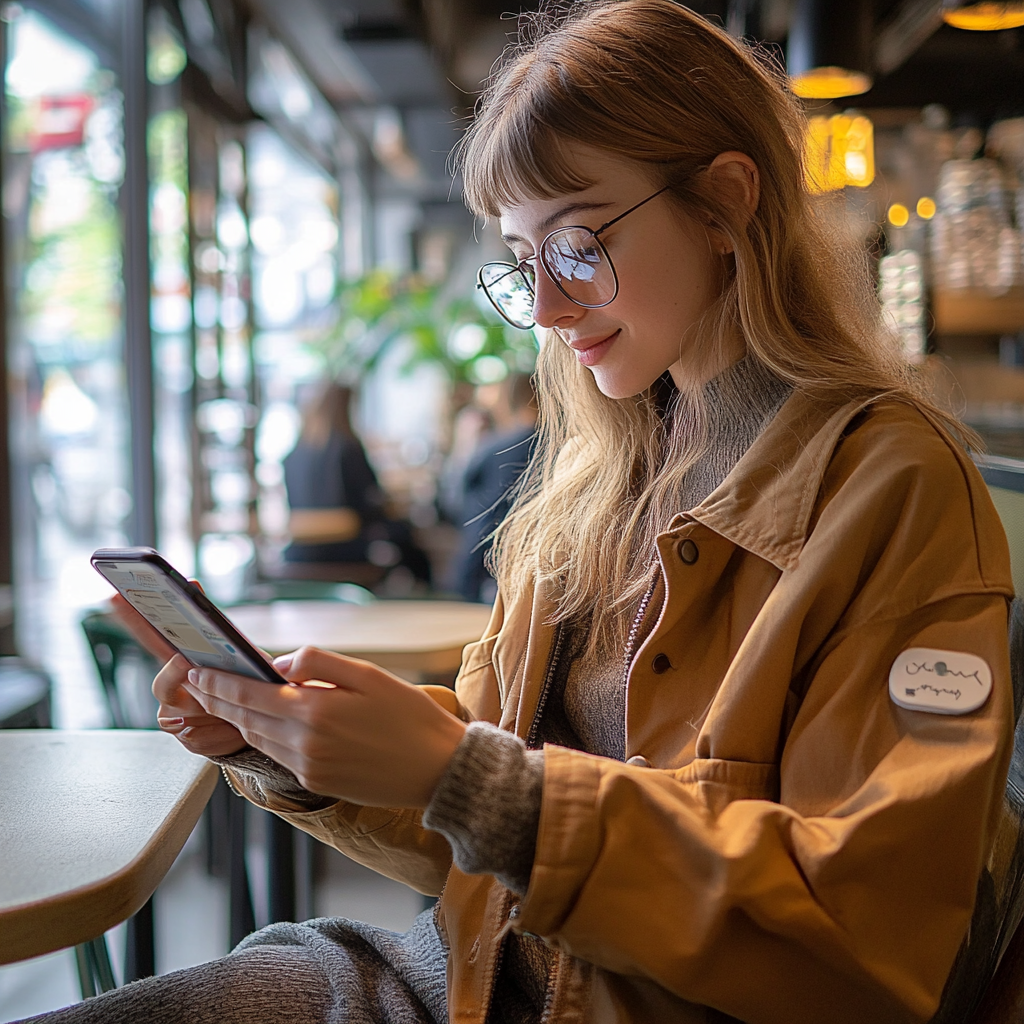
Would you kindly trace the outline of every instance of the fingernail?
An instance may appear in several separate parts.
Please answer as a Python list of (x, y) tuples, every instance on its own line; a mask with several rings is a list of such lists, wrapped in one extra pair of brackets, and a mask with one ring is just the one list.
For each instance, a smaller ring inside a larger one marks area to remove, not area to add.
[(274, 667), (278, 672), (283, 673), (287, 672), (291, 667), (293, 659), (293, 654), (287, 654), (275, 658), (273, 662)]
[(184, 725), (185, 720), (183, 717), (171, 718), (166, 718), (158, 717), (158, 723), (162, 729), (179, 728)]
[(188, 673), (187, 677), (189, 682), (197, 686), (200, 679), (200, 673), (198, 669), (193, 668)]

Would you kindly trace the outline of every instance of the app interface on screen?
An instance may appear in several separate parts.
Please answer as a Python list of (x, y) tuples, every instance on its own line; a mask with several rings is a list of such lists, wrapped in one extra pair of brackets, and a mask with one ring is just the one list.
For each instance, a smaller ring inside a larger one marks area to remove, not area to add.
[(251, 675), (256, 674), (251, 661), (188, 601), (164, 575), (154, 568), (137, 563), (100, 563), (98, 567), (102, 573), (145, 618), (153, 625), (193, 664)]

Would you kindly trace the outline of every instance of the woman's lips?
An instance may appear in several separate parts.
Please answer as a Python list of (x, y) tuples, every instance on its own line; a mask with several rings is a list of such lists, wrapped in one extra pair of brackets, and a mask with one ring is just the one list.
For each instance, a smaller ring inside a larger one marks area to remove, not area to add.
[(570, 343), (570, 347), (574, 350), (580, 363), (586, 366), (592, 366), (600, 361), (619, 335), (620, 331), (616, 331), (602, 340), (592, 343), (587, 341)]

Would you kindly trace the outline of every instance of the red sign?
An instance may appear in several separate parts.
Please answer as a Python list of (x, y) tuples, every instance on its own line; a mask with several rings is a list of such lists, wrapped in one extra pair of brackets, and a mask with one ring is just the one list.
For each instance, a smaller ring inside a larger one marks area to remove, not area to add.
[(44, 150), (77, 147), (83, 145), (85, 123), (94, 106), (94, 98), (87, 94), (61, 96), (44, 96), (38, 100), (35, 109), (31, 136), (33, 152), (37, 153)]

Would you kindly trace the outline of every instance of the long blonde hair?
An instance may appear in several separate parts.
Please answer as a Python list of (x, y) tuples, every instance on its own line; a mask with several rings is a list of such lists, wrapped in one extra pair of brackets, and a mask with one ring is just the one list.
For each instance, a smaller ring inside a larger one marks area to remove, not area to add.
[[(641, 163), (656, 187), (667, 183), (670, 196), (686, 214), (727, 234), (735, 255), (723, 260), (721, 293), (695, 330), (709, 367), (716, 364), (738, 325), (749, 356), (794, 388), (820, 400), (841, 403), (858, 396), (886, 395), (927, 407), (956, 433), (956, 422), (934, 405), (882, 326), (865, 253), (846, 239), (828, 200), (806, 192), (802, 162), (806, 117), (772, 63), (673, 0), (581, 0), (523, 21), (520, 44), (510, 50), (483, 95), (459, 153), (467, 201), (474, 213), (491, 216), (531, 198), (552, 198), (591, 186), (566, 151), (566, 143), (582, 143)], [(616, 401), (601, 394), (591, 373), (554, 337), (538, 359), (539, 441), (511, 512), (496, 534), (492, 560), (503, 596), (514, 601), (540, 577), (559, 581), (554, 620), (590, 618), (592, 644), (621, 640), (650, 576), (656, 538), (676, 512), (681, 479), (708, 445), (701, 373), (674, 398), (674, 415), (665, 417), (654, 385), (645, 395)], [(739, 205), (702, 171), (725, 150), (746, 153), (759, 168), (761, 187), (757, 210), (747, 222)]]

